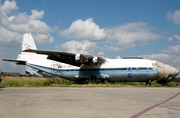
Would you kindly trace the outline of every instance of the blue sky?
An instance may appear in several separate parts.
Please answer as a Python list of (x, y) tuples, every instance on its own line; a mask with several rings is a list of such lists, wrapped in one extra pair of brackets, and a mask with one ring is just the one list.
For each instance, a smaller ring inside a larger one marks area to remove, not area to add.
[[(150, 59), (154, 59), (170, 65), (180, 69), (180, 0), (135, 0), (75, 0), (11, 0), (0, 0), (0, 54), (1, 58), (9, 58), (16, 59), (21, 49), (22, 34), (30, 32), (33, 34), (38, 49), (53, 50), (66, 51), (76, 53), (83, 53), (112, 58), (131, 56), (139, 56)], [(20, 72), (24, 72), (24, 67), (18, 66), (12, 63), (4, 62), (0, 61), (0, 67), (2, 71)]]

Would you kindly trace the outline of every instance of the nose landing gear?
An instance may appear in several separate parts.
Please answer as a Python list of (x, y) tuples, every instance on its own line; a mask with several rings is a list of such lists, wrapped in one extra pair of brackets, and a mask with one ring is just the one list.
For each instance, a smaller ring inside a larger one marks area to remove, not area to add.
[(151, 86), (151, 80), (150, 80), (146, 82), (147, 87), (148, 86)]

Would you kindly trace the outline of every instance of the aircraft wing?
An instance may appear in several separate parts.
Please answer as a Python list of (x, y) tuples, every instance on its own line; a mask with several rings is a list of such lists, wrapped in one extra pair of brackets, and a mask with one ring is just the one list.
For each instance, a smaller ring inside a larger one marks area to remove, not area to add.
[(82, 54), (70, 53), (57, 51), (53, 51), (39, 50), (28, 49), (23, 51), (24, 52), (31, 52), (35, 53), (40, 54), (48, 55), (47, 59), (48, 59), (64, 63), (80, 67), (82, 64), (91, 65), (100, 65), (106, 61), (104, 58), (100, 57), (95, 57), (90, 55)]
[(5, 61), (18, 62), (15, 64), (25, 65), (26, 63), (26, 61), (21, 60), (17, 60), (7, 59), (3, 59), (1, 60)]

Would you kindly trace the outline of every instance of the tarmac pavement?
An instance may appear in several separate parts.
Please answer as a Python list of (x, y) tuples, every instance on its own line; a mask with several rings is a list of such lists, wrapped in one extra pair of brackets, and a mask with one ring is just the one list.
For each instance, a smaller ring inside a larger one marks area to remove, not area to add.
[(67, 87), (10, 87), (6, 88), (0, 88), (0, 118), (138, 118), (180, 118), (180, 88), (156, 87), (158, 88), (150, 87), (145, 87), (105, 88), (95, 88), (73, 87), (75, 88)]

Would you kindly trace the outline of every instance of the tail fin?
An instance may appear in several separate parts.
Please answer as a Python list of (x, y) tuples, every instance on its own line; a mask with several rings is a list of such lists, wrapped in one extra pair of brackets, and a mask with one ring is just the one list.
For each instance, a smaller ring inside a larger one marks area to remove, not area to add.
[[(24, 34), (22, 43), (22, 47), (21, 51), (23, 51), (27, 49), (35, 49), (36, 50), (37, 49), (32, 36), (31, 33), (28, 33)], [(26, 61), (30, 59), (36, 55), (36, 54), (29, 53), (25, 52), (20, 52), (22, 53), (18, 55), (17, 60), (26, 60)]]
[(22, 50), (21, 51), (28, 49), (37, 49), (32, 36), (31, 33), (26, 33), (28, 34), (24, 34), (22, 44)]

